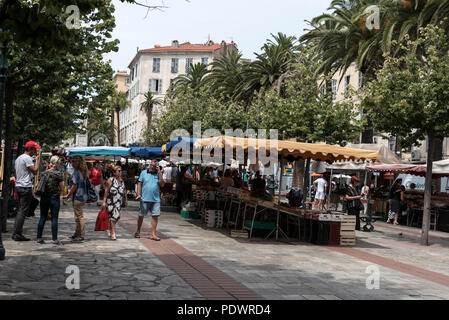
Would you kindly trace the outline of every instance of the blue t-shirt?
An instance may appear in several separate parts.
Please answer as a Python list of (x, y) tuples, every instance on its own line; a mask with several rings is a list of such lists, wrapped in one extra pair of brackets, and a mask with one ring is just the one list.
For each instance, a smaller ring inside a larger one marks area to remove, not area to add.
[(138, 182), (142, 182), (142, 201), (147, 202), (160, 202), (160, 194), (159, 177), (158, 173), (148, 173), (148, 170), (143, 170), (145, 171), (142, 171), (138, 180)]
[(76, 184), (77, 185), (77, 189), (76, 190), (73, 194), (73, 201), (78, 200), (76, 201), (85, 202), (89, 199), (88, 198), (86, 180), (82, 175), (80, 172), (75, 170), (72, 176), (71, 175), (71, 180), (72, 184)]

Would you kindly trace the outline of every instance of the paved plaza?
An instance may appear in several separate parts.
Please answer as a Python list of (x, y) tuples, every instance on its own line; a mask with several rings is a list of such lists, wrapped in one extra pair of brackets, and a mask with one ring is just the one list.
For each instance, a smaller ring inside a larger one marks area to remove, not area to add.
[[(123, 214), (117, 229), (117, 241), (109, 241), (105, 232), (93, 232), (98, 209), (96, 205), (85, 206), (86, 228), (86, 242), (73, 244), (68, 238), (74, 231), (73, 211), (70, 205), (61, 206), (59, 235), (64, 245), (56, 248), (51, 245), (50, 221), (46, 224), (44, 238), (48, 243), (40, 246), (34, 242), (15, 242), (10, 239), (11, 232), (2, 235), (8, 256), (0, 264), (0, 299), (99, 299), (192, 300), (218, 299), (241, 300), (273, 299), (314, 300), (445, 299), (449, 299), (449, 234), (431, 231), (430, 246), (424, 247), (419, 244), (420, 229), (376, 223), (376, 232), (369, 233), (357, 232), (357, 245), (353, 247), (341, 247), (321, 246), (295, 241), (279, 242), (257, 238), (251, 240), (231, 238), (224, 230), (209, 229), (203, 226), (199, 220), (184, 220), (175, 212), (163, 212), (158, 229), (162, 240), (157, 242), (148, 239), (151, 221), (146, 220), (141, 239), (135, 239), (133, 235), (136, 225), (137, 203), (133, 202)], [(81, 288), (70, 290), (66, 286), (66, 280), (70, 275), (65, 269), (71, 265), (79, 267)], [(25, 222), (25, 236), (35, 238), (39, 213)], [(367, 282), (373, 275), (373, 271), (379, 270), (379, 288), (367, 289)], [(7, 226), (10, 232), (14, 221), (10, 219)]]

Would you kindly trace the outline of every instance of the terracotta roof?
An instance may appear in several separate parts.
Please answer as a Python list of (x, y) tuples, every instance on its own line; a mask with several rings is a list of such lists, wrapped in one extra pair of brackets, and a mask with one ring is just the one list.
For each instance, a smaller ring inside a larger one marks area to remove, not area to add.
[[(212, 45), (208, 46), (204, 44), (196, 44), (184, 43), (179, 45), (179, 47), (167, 46), (155, 46), (155, 48), (140, 50), (139, 52), (145, 53), (146, 52), (164, 52), (168, 51), (172, 52), (181, 51), (214, 51), (222, 48), (222, 45), (217, 43)], [(228, 43), (226, 44), (230, 46), (236, 44)]]
[(117, 70), (116, 75), (122, 75), (129, 76), (129, 74), (125, 71), (118, 71)]

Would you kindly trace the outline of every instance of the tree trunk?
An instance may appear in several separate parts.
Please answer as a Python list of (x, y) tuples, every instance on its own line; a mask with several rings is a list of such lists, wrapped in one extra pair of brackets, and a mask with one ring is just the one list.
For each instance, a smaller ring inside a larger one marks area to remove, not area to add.
[(12, 150), (12, 134), (13, 112), (13, 102), (14, 88), (8, 82), (6, 87), (5, 102), (5, 146), (4, 150), (3, 185), (2, 196), (3, 194), (3, 201), (1, 211), (2, 215), (1, 220), (2, 223), (1, 228), (3, 232), (6, 232), (8, 211), (8, 205), (10, 192), (9, 183), (11, 174)]
[[(367, 144), (372, 144), (374, 141), (374, 131), (372, 127), (372, 123), (370, 118), (367, 118), (367, 124), (362, 133), (361, 142), (362, 144), (366, 143)], [(366, 113), (365, 110), (364, 113)]]
[(150, 134), (151, 123), (152, 121), (153, 110), (153, 106), (152, 105), (147, 114), (147, 133)]
[[(434, 138), (434, 148), (432, 154), (432, 160), (433, 162), (438, 161), (443, 159), (443, 139), (438, 138)], [(432, 182), (432, 190), (437, 191), (435, 192), (440, 192), (441, 188), (441, 179), (433, 179)]]
[(120, 109), (117, 108), (116, 110), (117, 122), (117, 146), (120, 146), (121, 145), (120, 138), (120, 116), (119, 118)]
[(428, 135), (428, 140), (427, 163), (427, 168), (425, 180), (424, 203), (423, 217), (422, 224), (422, 230), (421, 245), (429, 246), (428, 240), (429, 236), (430, 216), (431, 205), (432, 187), (432, 175), (433, 155), (435, 151), (435, 139), (432, 135)]
[(309, 157), (306, 162), (306, 165), (304, 177), (303, 189), (304, 199), (306, 199), (308, 194), (307, 193), (307, 188), (309, 188), (310, 170), (311, 160)]
[(292, 187), (295, 187), (302, 190), (303, 188), (303, 184), (304, 170), (305, 160), (303, 159), (299, 159), (294, 162), (293, 175)]
[(115, 142), (115, 110), (112, 111), (111, 119), (110, 140), (111, 146), (114, 146)]

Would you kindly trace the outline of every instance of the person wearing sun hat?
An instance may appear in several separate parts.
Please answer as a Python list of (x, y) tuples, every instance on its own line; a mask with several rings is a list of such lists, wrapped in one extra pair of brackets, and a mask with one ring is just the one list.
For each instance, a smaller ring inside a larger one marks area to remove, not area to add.
[(18, 196), (19, 202), (12, 239), (16, 241), (27, 241), (31, 240), (23, 235), (23, 227), (26, 213), (29, 211), (32, 198), (32, 189), (34, 176), (38, 171), (39, 164), (38, 161), (37, 150), (42, 148), (34, 141), (28, 141), (25, 145), (25, 152), (15, 160), (16, 184), (16, 189)]

